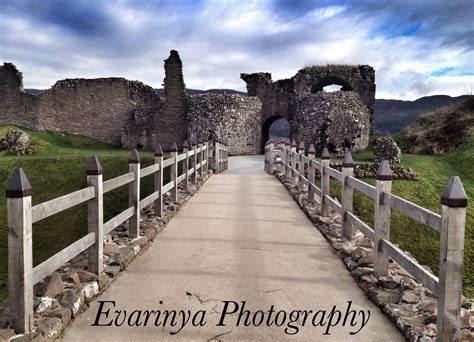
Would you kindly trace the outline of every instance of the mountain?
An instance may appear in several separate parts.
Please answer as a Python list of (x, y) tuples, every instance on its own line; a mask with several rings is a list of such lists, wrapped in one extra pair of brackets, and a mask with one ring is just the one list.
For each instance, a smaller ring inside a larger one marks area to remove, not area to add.
[(24, 90), (23, 88), (24, 92), (34, 95), (37, 95), (44, 90), (29, 88), (25, 89)]
[(410, 101), (383, 99), (376, 99), (375, 108), (375, 131), (392, 133), (401, 131), (410, 124), (414, 123), (421, 114), (435, 111), (443, 107), (458, 103), (468, 98), (470, 96), (466, 95), (456, 97), (452, 97), (445, 95), (435, 95), (420, 98), (414, 101)]

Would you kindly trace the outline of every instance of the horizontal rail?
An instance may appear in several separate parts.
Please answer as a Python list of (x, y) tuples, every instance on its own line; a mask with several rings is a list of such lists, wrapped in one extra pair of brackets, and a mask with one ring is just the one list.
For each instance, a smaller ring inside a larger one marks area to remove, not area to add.
[(439, 232), (441, 228), (441, 216), (429, 210), (397, 196), (387, 193), (383, 193), (383, 202), (389, 205), (393, 208), (399, 211), (409, 217)]
[(157, 191), (153, 193), (141, 200), (139, 205), (140, 209), (142, 209), (150, 205), (160, 197), (160, 195), (159, 191)]
[(174, 164), (174, 158), (172, 157), (170, 158), (169, 158), (163, 161), (163, 168), (167, 167), (173, 164)]
[(195, 155), (194, 154), (194, 150), (189, 150), (188, 155), (189, 156)]
[(183, 175), (178, 176), (177, 181), (179, 183), (185, 180), (186, 178), (186, 174), (181, 174)]
[(154, 164), (140, 170), (140, 178), (142, 178), (152, 174), (160, 170), (160, 165), (158, 164)]
[(324, 201), (326, 201), (329, 205), (331, 207), (342, 216), (343, 213), (341, 204), (337, 203), (336, 200), (327, 195), (324, 196)]
[(438, 294), (438, 289), (439, 279), (434, 275), (422, 266), (413, 258), (409, 256), (403, 251), (389, 241), (384, 239), (380, 241), (382, 251), (394, 260), (401, 266), (411, 274), (426, 287), (435, 294)]
[(41, 281), (57, 269), (62, 266), (69, 261), (79, 254), (86, 250), (95, 243), (95, 233), (90, 233), (78, 240), (35, 267), (33, 268), (32, 277), (33, 285), (34, 285)]
[(326, 172), (332, 177), (337, 180), (342, 181), (342, 173), (339, 171), (335, 169), (329, 167), (325, 167)]
[(130, 172), (128, 173), (103, 182), (103, 193), (106, 193), (110, 191), (134, 181), (135, 177), (135, 173), (134, 172)]
[(309, 185), (311, 186), (315, 194), (319, 196), (320, 198), (321, 196), (321, 190), (314, 184)]
[(316, 160), (312, 159), (310, 162), (311, 167), (312, 166), (315, 166), (320, 168), (321, 167), (321, 163)]
[(122, 223), (124, 222), (134, 215), (134, 207), (129, 207), (116, 216), (105, 223), (104, 222), (103, 229), (103, 234), (105, 235), (109, 233), (117, 227)]
[(374, 241), (374, 231), (369, 225), (364, 222), (358, 217), (351, 212), (347, 211), (346, 212), (346, 217), (347, 221), (353, 225), (353, 226), (359, 230), (367, 237), (372, 241)]
[(350, 177), (347, 177), (347, 185), (357, 190), (374, 199), (376, 198), (376, 188), (373, 186), (353, 177), (348, 176)]
[(189, 177), (190, 176), (193, 175), (195, 171), (193, 170), (195, 170), (194, 167), (189, 169), (188, 169), (187, 173)]
[(163, 186), (162, 191), (164, 193), (165, 193), (171, 190), (174, 186), (174, 182), (172, 181)]
[(178, 159), (177, 157), (178, 162), (183, 160), (186, 159), (186, 153), (185, 153), (178, 155)]
[(32, 207), (32, 222), (34, 223), (60, 212), (70, 208), (87, 201), (95, 197), (95, 188), (91, 186), (86, 188), (85, 188), (60, 197), (39, 204)]

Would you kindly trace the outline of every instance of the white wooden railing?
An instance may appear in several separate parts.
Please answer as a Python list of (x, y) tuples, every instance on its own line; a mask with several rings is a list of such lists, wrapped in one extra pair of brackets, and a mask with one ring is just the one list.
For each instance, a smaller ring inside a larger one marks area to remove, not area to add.
[[(129, 237), (136, 238), (140, 236), (140, 209), (153, 204), (155, 215), (162, 216), (163, 194), (170, 192), (171, 200), (176, 200), (178, 192), (178, 184), (183, 183), (186, 190), (190, 181), (196, 183), (199, 177), (203, 178), (208, 171), (210, 152), (215, 157), (214, 173), (220, 173), (228, 168), (228, 150), (226, 145), (218, 142), (210, 145), (206, 142), (189, 145), (185, 142), (182, 153), (178, 155), (178, 149), (175, 143), (170, 147), (171, 157), (164, 160), (161, 146), (155, 152), (155, 164), (141, 169), (140, 160), (137, 150), (133, 150), (129, 159), (129, 172), (109, 180), (103, 182), (102, 168), (97, 157), (93, 156), (87, 168), (87, 187), (60, 197), (32, 206), (32, 188), (22, 168), (16, 168), (6, 188), (8, 221), (8, 280), (10, 315), (10, 326), (18, 333), (27, 333), (33, 328), (33, 286), (80, 253), (87, 251), (89, 271), (99, 274), (103, 272), (103, 241), (105, 236), (125, 221), (129, 221)], [(88, 202), (88, 234), (78, 240), (33, 268), (32, 227), (33, 223), (85, 202)], [(103, 223), (103, 194), (125, 185), (129, 186), (129, 197), (128, 208), (108, 221)], [(154, 193), (140, 200), (140, 181), (142, 177), (154, 175)], [(163, 170), (170, 167), (170, 182), (163, 184)], [(178, 175), (178, 164), (182, 160), (182, 175)]]
[[(354, 164), (350, 152), (346, 154), (342, 164), (342, 172), (330, 167), (330, 156), (326, 147), (322, 152), (321, 161), (315, 160), (315, 148), (311, 145), (306, 156), (304, 144), (300, 144), (297, 150), (296, 142), (275, 144), (271, 139), (265, 146), (265, 169), (270, 175), (276, 170), (290, 177), (294, 185), (298, 185), (299, 191), (308, 191), (310, 200), (314, 201), (315, 194), (321, 198), (321, 216), (328, 216), (330, 207), (342, 216), (342, 237), (350, 240), (356, 228), (374, 243), (374, 273), (377, 277), (387, 274), (389, 258), (394, 260), (411, 274), (422, 284), (438, 297), (437, 337), (439, 341), (454, 341), (460, 329), (460, 322), (464, 236), (466, 217), (467, 198), (459, 177), (452, 177), (441, 197), (441, 215), (424, 208), (391, 193), (392, 174), (387, 160), (381, 163), (376, 175), (376, 185), (372, 186), (354, 177)], [(434, 275), (406, 253), (390, 241), (390, 218), (391, 208), (439, 232), (440, 240), (439, 277)], [(361, 192), (375, 201), (373, 229), (353, 213), (353, 189)], [(331, 177), (342, 183), (341, 204), (330, 196), (330, 181)], [(315, 183), (315, 168), (321, 171), (321, 183), (319, 189)], [(304, 176), (306, 167), (308, 176)], [(275, 159), (275, 154), (280, 156)]]

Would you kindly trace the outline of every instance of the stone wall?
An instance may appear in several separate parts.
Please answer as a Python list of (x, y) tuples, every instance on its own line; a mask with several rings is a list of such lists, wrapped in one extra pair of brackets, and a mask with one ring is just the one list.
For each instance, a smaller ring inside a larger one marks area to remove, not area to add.
[(367, 108), (361, 101), (356, 92), (349, 91), (329, 93), (321, 92), (314, 94), (308, 94), (298, 98), (295, 101), (295, 116), (290, 122), (290, 128), (293, 135), (298, 137), (298, 141), (304, 141), (308, 143), (312, 143), (320, 147), (327, 146), (331, 151), (336, 152), (344, 148), (348, 148), (353, 151), (361, 150), (368, 146), (369, 138), (369, 113)]
[(207, 137), (212, 141), (217, 139), (228, 144), (230, 155), (254, 154), (260, 153), (262, 116), (261, 118), (261, 103), (257, 97), (248, 97), (235, 94), (205, 94), (201, 95), (190, 96), (187, 103), (188, 123), (188, 135), (190, 139), (203, 137)]
[(4, 63), (0, 68), (0, 125), (15, 124), (26, 128), (33, 129), (37, 126), (36, 113), (34, 112), (29, 112), (25, 110), (25, 101), (31, 102), (32, 96), (23, 92), (22, 73), (17, 70), (16, 66), (10, 63)]

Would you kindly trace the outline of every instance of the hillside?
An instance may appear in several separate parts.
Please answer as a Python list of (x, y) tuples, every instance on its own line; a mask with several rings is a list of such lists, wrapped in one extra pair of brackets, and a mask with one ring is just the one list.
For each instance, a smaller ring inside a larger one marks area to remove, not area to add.
[(434, 95), (420, 98), (414, 101), (408, 101), (385, 99), (376, 99), (375, 108), (375, 131), (393, 133), (401, 131), (410, 124), (416, 121), (416, 120), (421, 114), (438, 110), (440, 108), (458, 103), (466, 99), (469, 96), (465, 95), (456, 97), (452, 97), (445, 95)]
[(424, 114), (419, 117), (417, 121), (406, 128), (406, 133), (410, 148), (410, 153), (429, 154), (439, 154), (451, 151), (463, 144), (474, 130), (474, 95), (460, 103), (442, 108), (436, 111)]

